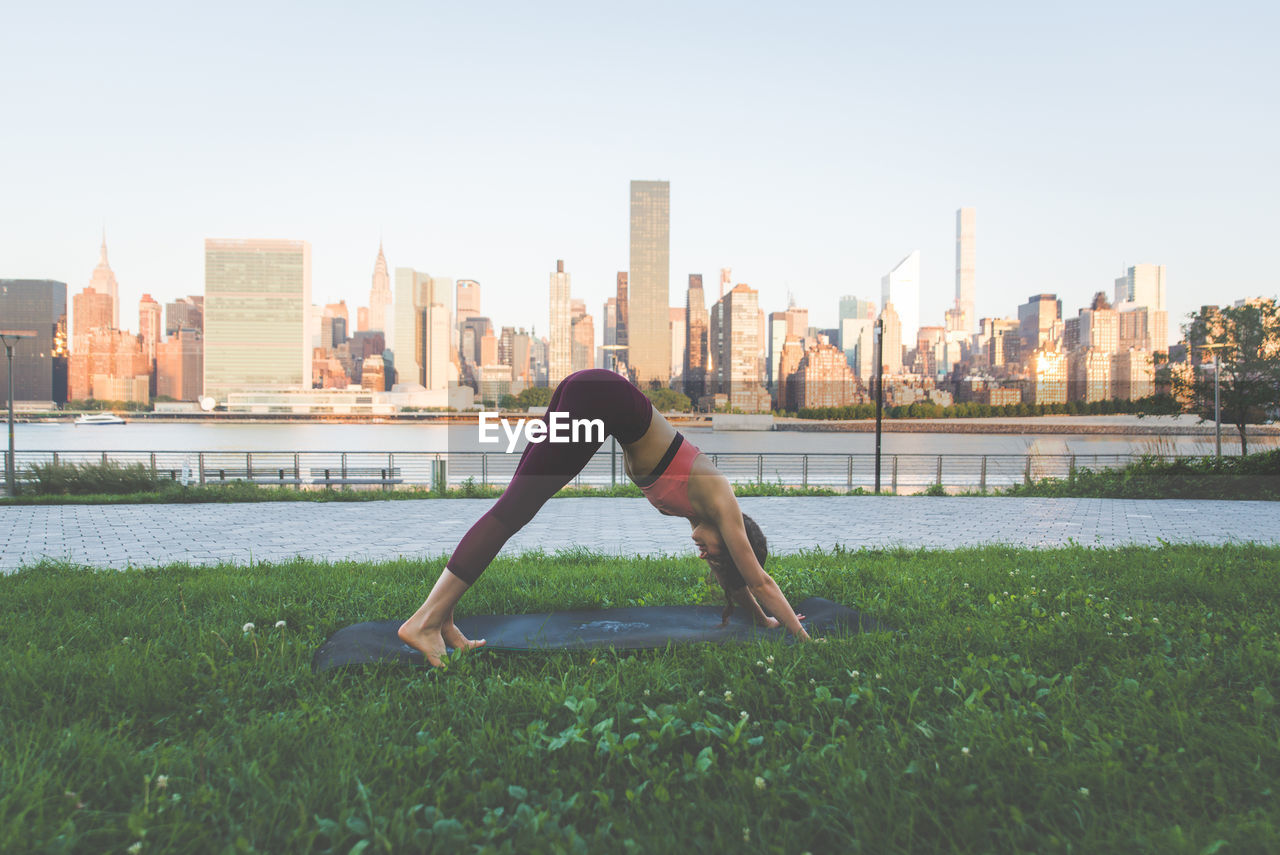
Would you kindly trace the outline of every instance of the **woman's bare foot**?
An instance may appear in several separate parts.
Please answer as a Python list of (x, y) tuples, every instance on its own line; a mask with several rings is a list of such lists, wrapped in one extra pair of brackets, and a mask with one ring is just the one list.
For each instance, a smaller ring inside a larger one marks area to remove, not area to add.
[(398, 637), (407, 645), (419, 651), (433, 668), (443, 665), (442, 658), (446, 653), (448, 648), (452, 648), (456, 651), (472, 649), (484, 645), (486, 640), (470, 641), (462, 634), (452, 622), (445, 628), (417, 625), (411, 618), (398, 629)]

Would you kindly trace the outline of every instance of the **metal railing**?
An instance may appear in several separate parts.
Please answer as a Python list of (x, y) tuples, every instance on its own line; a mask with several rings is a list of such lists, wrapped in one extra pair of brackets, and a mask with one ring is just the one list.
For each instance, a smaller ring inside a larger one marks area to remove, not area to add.
[[(16, 451), (16, 472), (21, 482), (34, 464), (89, 463), (142, 464), (158, 477), (195, 485), (242, 481), (307, 489), (327, 486), (376, 489), (460, 487), (468, 482), (486, 486), (506, 486), (520, 459), (518, 454), (475, 451), (424, 452), (260, 451)], [(1153, 455), (1127, 454), (912, 454), (882, 454), (881, 489), (896, 493), (915, 493), (939, 486), (948, 491), (986, 491), (1047, 478), (1067, 478), (1076, 471), (1120, 468)], [(843, 490), (874, 489), (875, 454), (767, 452), (704, 452), (731, 482)], [(610, 444), (602, 448), (572, 482), (577, 486), (605, 487), (628, 483), (620, 452)], [(1192, 455), (1167, 455), (1164, 460), (1196, 457)]]

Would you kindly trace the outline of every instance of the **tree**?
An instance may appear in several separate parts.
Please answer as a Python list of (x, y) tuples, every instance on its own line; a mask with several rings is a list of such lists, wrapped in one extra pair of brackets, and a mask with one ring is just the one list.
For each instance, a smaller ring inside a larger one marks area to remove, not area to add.
[(1253, 299), (1232, 307), (1205, 307), (1201, 313), (1192, 313), (1184, 330), (1190, 351), (1199, 354), (1199, 366), (1192, 357), (1193, 370), (1172, 373), (1176, 396), (1189, 402), (1189, 409), (1205, 421), (1214, 419), (1214, 380), (1212, 373), (1213, 355), (1217, 356), (1221, 419), (1235, 426), (1240, 436), (1242, 455), (1247, 454), (1246, 424), (1260, 423), (1273, 416), (1280, 400), (1280, 310), (1275, 299)]
[(657, 410), (661, 412), (690, 412), (692, 404), (689, 398), (685, 395), (669, 388), (650, 389), (643, 392)]
[(521, 391), (516, 398), (519, 406), (526, 409), (536, 407), (548, 407), (554, 390), (548, 387), (530, 386)]

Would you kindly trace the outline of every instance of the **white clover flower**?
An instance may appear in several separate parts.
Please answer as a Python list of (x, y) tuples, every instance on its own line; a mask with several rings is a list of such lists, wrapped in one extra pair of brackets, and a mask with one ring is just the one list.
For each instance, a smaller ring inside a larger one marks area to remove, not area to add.
[(650, 696), (650, 694), (651, 694), (649, 689), (645, 689), (642, 694), (646, 697)]
[(881, 675), (878, 671), (874, 676), (876, 680), (880, 680), (881, 679)]
[(1069, 614), (1065, 611), (1061, 611), (1060, 613), (1060, 617), (1065, 618)]
[(253, 632), (255, 629), (255, 623), (249, 622), (244, 624), (242, 628), (242, 632), (247, 634)]
[(860, 677), (860, 672), (857, 670), (847, 672), (851, 678), (856, 679)]
[(167, 775), (159, 775), (156, 779), (156, 785), (157, 789), (164, 789), (167, 787), (169, 779)]
[(131, 642), (132, 638), (128, 636), (124, 636), (122, 640), (122, 643), (127, 644)]
[(963, 582), (963, 587), (967, 589), (968, 588), (970, 587), (969, 583), (965, 582), (964, 584)]
[(1159, 623), (1159, 619), (1154, 617), (1151, 620), (1152, 623)]
[(744, 711), (740, 711), (740, 720), (747, 720), (749, 717), (748, 711), (742, 710)]
[(1027, 751), (1029, 755), (1033, 754), (1033, 747), (1031, 746), (1027, 746)]
[(275, 624), (275, 629), (282, 629), (286, 628), (286, 620), (278, 620)]
[(699, 690), (698, 693), (698, 697), (704, 697), (705, 695), (705, 690)]
[(970, 749), (967, 745), (961, 748), (961, 753), (966, 756), (970, 755)]
[(727, 702), (732, 700), (733, 696), (733, 692), (727, 689), (724, 693), (724, 700)]
[(764, 666), (764, 662), (760, 660), (757, 660), (755, 664), (758, 667), (762, 667)]
[(750, 842), (750, 831), (749, 827), (743, 827), (742, 830), (743, 842)]
[(765, 674), (772, 674), (774, 670), (772, 667), (766, 668)]
[(1104, 618), (1109, 618), (1110, 616), (1109, 612), (1104, 612), (1103, 615)]
[(766, 786), (766, 782), (764, 778), (760, 776), (755, 776), (755, 785), (756, 789), (760, 790), (764, 790)]
[(816, 679), (811, 677), (809, 681), (811, 685), (816, 685)]
[(1089, 789), (1083, 786), (1079, 788), (1079, 792), (1082, 796), (1089, 797)]
[(130, 853), (130, 855), (137, 855), (141, 851), (142, 845), (141, 841), (137, 841), (128, 847), (126, 851)]
[(768, 655), (770, 656), (767, 656), (765, 661), (771, 664), (774, 662), (774, 658), (772, 655)]

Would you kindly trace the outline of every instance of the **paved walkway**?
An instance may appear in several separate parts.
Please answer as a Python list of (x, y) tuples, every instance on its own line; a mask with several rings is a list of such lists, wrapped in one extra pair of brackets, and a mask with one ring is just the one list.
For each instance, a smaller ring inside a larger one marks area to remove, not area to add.
[[(372, 561), (448, 553), (493, 500), (446, 500), (94, 506), (25, 506), (0, 508), (0, 573), (48, 559), (99, 567), (151, 566), (179, 562), (202, 564), (284, 561), (298, 556), (323, 560), (355, 559)], [(1280, 545), (1280, 502), (1232, 501), (902, 497), (741, 498), (741, 507), (761, 524), (774, 554), (811, 548), (904, 546), (946, 548), (993, 543), (1052, 548), (1073, 543), (1090, 546), (1200, 542), (1213, 544), (1252, 541)], [(556, 499), (508, 543), (504, 552), (575, 547), (613, 554), (648, 555), (693, 552), (686, 521), (657, 514), (644, 499)]]

